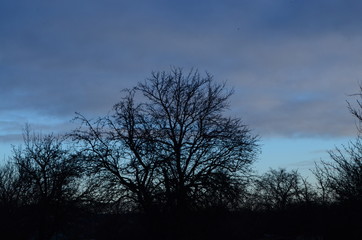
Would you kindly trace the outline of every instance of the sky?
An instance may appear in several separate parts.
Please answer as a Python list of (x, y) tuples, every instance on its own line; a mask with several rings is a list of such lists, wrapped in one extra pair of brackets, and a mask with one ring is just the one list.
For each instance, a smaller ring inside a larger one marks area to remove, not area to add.
[(21, 143), (22, 130), (27, 122), (37, 131), (63, 133), (76, 127), (71, 121), (77, 111), (90, 118), (106, 115), (120, 98), (122, 89), (132, 87), (149, 77), (152, 71), (168, 71), (172, 65), (186, 70), (197, 68), (201, 74), (207, 72), (213, 75), (215, 81), (225, 82), (236, 91), (230, 100), (230, 114), (241, 119), (259, 136), (262, 151), (255, 166), (260, 171), (281, 167), (289, 169), (299, 169), (304, 172), (313, 167), (313, 162), (328, 158), (326, 151), (354, 139), (356, 135), (356, 121), (348, 111), (346, 100), (355, 103), (356, 98), (350, 95), (358, 93), (362, 79), (362, 1), (342, 0), (186, 0), (134, 0), (130, 1), (114, 0), (64, 0), (60, 1), (22, 0), (0, 0), (0, 159), (7, 159), (11, 154), (11, 146)]

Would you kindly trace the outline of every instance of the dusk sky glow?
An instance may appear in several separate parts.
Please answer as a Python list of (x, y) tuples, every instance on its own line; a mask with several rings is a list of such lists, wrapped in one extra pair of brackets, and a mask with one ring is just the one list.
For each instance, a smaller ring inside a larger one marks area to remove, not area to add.
[(273, 167), (299, 168), (302, 173), (313, 167), (313, 161), (328, 158), (326, 151), (347, 143), (356, 136), (356, 121), (348, 111), (346, 101), (356, 101), (350, 95), (358, 92), (362, 79), (362, 1), (342, 0), (237, 0), (179, 1), (156, 0), (152, 1), (80, 0), (47, 1), (1, 0), (0, 5), (0, 149), (1, 161), (11, 155), (11, 144), (21, 144), (22, 127), (28, 122), (35, 131), (63, 133), (76, 127), (71, 121), (77, 111), (88, 117), (102, 116), (108, 113), (121, 96), (120, 90), (130, 88), (149, 77), (152, 71), (170, 70), (170, 66), (181, 67), (187, 71), (194, 67), (202, 74), (209, 72), (217, 82), (227, 81), (227, 86), (234, 89), (229, 114), (240, 118), (261, 138), (262, 152), (255, 166), (261, 172)]

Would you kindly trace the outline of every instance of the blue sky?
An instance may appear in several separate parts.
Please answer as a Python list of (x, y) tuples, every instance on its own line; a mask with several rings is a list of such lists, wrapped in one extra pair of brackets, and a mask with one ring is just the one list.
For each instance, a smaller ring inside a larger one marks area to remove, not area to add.
[(148, 77), (152, 71), (167, 70), (172, 66), (182, 67), (187, 70), (195, 66), (201, 72), (210, 72), (216, 81), (225, 81), (236, 90), (231, 99), (230, 114), (241, 119), (261, 137), (262, 153), (256, 166), (261, 172), (270, 167), (300, 168), (302, 172), (313, 167), (313, 162), (328, 157), (326, 151), (347, 142), (356, 136), (355, 121), (348, 111), (346, 101), (355, 101), (349, 95), (357, 92), (362, 79), (362, 1), (300, 0), (186, 1), (169, 1), (163, 0), (145, 1), (103, 1), (85, 0), (41, 1), (1, 0), (0, 6), (0, 154), (6, 158), (10, 153), (10, 144), (18, 144), (25, 123), (30, 123), (34, 130), (45, 132), (65, 132), (75, 127), (70, 122), (76, 111), (90, 117), (105, 115), (119, 99), (121, 89), (131, 87)]

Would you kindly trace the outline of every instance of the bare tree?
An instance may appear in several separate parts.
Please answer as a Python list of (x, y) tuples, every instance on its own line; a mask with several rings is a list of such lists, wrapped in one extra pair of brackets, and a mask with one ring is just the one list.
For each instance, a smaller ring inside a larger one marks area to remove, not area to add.
[[(94, 121), (87, 120), (84, 116), (78, 114), (77, 119), (82, 122), (82, 126), (70, 135), (80, 143), (80, 147), (82, 154), (85, 158), (89, 174), (94, 176), (94, 178), (106, 185), (109, 191), (105, 192), (103, 187), (98, 187), (101, 201), (106, 203), (130, 201), (136, 203), (143, 210), (150, 210), (152, 202), (152, 193), (157, 187), (152, 180), (155, 168), (155, 162), (151, 157), (152, 147), (143, 136), (143, 130), (140, 123), (135, 121), (136, 114), (130, 107), (130, 112), (122, 111), (116, 120), (116, 115), (104, 117)], [(124, 100), (128, 104), (132, 104), (128, 95)], [(131, 122), (121, 123), (124, 121), (129, 121)]]
[(25, 128), (23, 136), (24, 142), (24, 146), (13, 147), (13, 156), (12, 158), (16, 165), (22, 181), (27, 183), (29, 195), (32, 197), (28, 199), (29, 204), (42, 204), (46, 205), (63, 202), (64, 201), (71, 200), (72, 194), (75, 193), (71, 185), (82, 173), (77, 157), (63, 146), (63, 141), (59, 138), (51, 134), (43, 136), (43, 135), (32, 133), (28, 125)]
[(308, 204), (316, 202), (318, 195), (314, 185), (313, 185), (309, 182), (307, 177), (302, 177), (300, 174), (300, 183), (298, 186), (298, 202), (300, 203), (304, 203)]
[(329, 184), (330, 182), (328, 175), (329, 175), (330, 171), (326, 162), (323, 161), (320, 163), (315, 162), (315, 168), (311, 170), (313, 171), (312, 172), (315, 177), (316, 181), (316, 191), (319, 204), (320, 203), (324, 204), (328, 204), (336, 200), (335, 197), (336, 197), (334, 192), (331, 188)]
[(20, 206), (25, 194), (26, 184), (20, 178), (19, 172), (17, 170), (16, 166), (12, 162), (8, 161), (0, 169), (0, 207), (4, 210), (10, 211)]
[[(357, 107), (355, 107), (348, 101), (348, 108), (353, 116), (357, 119), (357, 129), (359, 134), (355, 141), (352, 141), (348, 144), (330, 151), (329, 154), (331, 161), (322, 161), (316, 165), (314, 173), (319, 183), (320, 188), (323, 195), (323, 200), (331, 201), (336, 200), (345, 202), (347, 201), (358, 202), (362, 202), (362, 141), (361, 137), (362, 129), (361, 125), (362, 121), (362, 104), (358, 98), (356, 101)], [(362, 99), (362, 87), (360, 87), (360, 93), (354, 94), (351, 96), (356, 96)]]
[(23, 136), (24, 144), (17, 147), (13, 146), (13, 153), (11, 160), (15, 165), (16, 173), (23, 189), (21, 202), (23, 209), (28, 209), (27, 216), (21, 214), (21, 221), (25, 222), (31, 226), (37, 239), (49, 239), (51, 235), (57, 232), (61, 226), (65, 223), (64, 219), (71, 209), (70, 206), (74, 206), (74, 201), (79, 195), (78, 181), (82, 175), (82, 170), (78, 156), (66, 146), (64, 141), (61, 137), (57, 137), (52, 134), (45, 135), (37, 134), (31, 131), (29, 125), (26, 125)]
[(258, 207), (270, 209), (284, 209), (292, 204), (299, 203), (308, 203), (312, 201), (315, 197), (314, 191), (312, 189), (311, 185), (295, 170), (288, 172), (286, 169), (280, 168), (278, 169), (271, 169), (267, 172), (262, 175), (256, 180), (255, 187), (255, 194), (256, 204), (260, 206)]
[(361, 161), (362, 157), (362, 146), (361, 139), (359, 136), (355, 142), (351, 142), (346, 146), (342, 146), (342, 148), (337, 148), (333, 151), (329, 151), (331, 161), (322, 161), (318, 164), (316, 164), (315, 174), (320, 182), (324, 195), (328, 194), (328, 200), (348, 201), (361, 202), (362, 200), (362, 165)]
[(214, 183), (209, 179), (220, 175), (228, 181), (239, 180), (247, 174), (258, 150), (257, 137), (252, 135), (247, 127), (238, 118), (224, 117), (224, 112), (228, 107), (228, 100), (233, 91), (226, 91), (225, 84), (214, 83), (211, 75), (202, 76), (196, 71), (191, 71), (185, 75), (181, 69), (175, 68), (168, 72), (154, 72), (151, 77), (131, 90), (125, 90), (125, 96), (114, 107), (113, 115), (91, 121), (82, 116), (78, 115), (83, 125), (73, 133), (73, 137), (83, 143), (83, 151), (88, 154), (91, 166), (101, 172), (112, 181), (122, 186), (123, 190), (122, 196), (132, 197), (145, 209), (151, 205), (161, 203), (167, 205), (171, 209), (184, 209), (196, 207), (197, 203), (196, 199), (210, 193), (210, 189), (223, 186)]

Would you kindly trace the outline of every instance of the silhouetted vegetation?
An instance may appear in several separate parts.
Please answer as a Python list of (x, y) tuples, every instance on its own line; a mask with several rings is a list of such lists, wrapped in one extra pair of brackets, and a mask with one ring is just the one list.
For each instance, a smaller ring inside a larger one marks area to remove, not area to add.
[[(164, 72), (153, 73), (151, 78), (132, 89), (124, 91), (125, 95), (120, 102), (114, 106), (112, 115), (100, 118), (95, 121), (91, 121), (79, 114), (77, 118), (83, 125), (70, 135), (79, 143), (79, 149), (86, 157), (86, 165), (101, 178), (118, 190), (117, 196), (112, 196), (132, 203), (133, 207), (141, 211), (184, 211), (197, 209), (214, 205), (233, 205), (240, 192), (239, 185), (248, 174), (258, 148), (256, 137), (251, 135), (249, 129), (238, 119), (222, 116), (228, 106), (228, 102), (231, 92), (225, 90), (225, 85), (213, 83), (211, 76), (202, 77), (195, 71), (185, 74), (179, 69), (172, 69), (170, 73)], [(140, 103), (139, 99), (145, 100)]]
[(305, 179), (295, 170), (289, 172), (285, 169), (280, 168), (279, 170), (271, 169), (267, 172), (263, 174), (255, 180), (255, 186), (253, 190), (256, 192), (252, 195), (254, 202), (253, 208), (268, 209), (272, 209), (283, 210), (291, 206), (301, 204), (308, 204), (314, 202), (317, 194), (310, 183)]
[[(185, 73), (180, 69), (173, 68), (170, 72), (156, 72), (148, 79), (134, 88), (122, 91), (123, 96), (109, 115), (93, 120), (77, 113), (76, 120), (81, 126), (65, 136), (43, 135), (32, 132), (29, 126), (25, 126), (22, 145), (13, 148), (13, 154), (5, 164), (0, 167), (0, 228), (3, 239), (211, 239), (359, 239), (362, 233), (362, 166), (361, 161), (362, 147), (360, 137), (354, 142), (330, 152), (330, 161), (322, 160), (312, 171), (316, 180), (314, 184), (301, 176), (297, 170), (273, 169), (258, 175), (251, 169), (259, 151), (258, 138), (237, 118), (227, 117), (228, 101), (232, 93), (225, 85), (215, 83), (210, 75), (202, 76), (196, 71)], [(362, 123), (361, 109), (349, 107), (353, 115)]]

